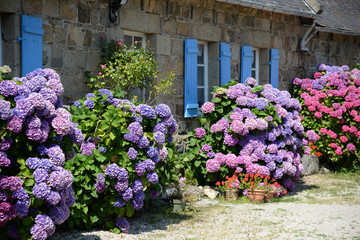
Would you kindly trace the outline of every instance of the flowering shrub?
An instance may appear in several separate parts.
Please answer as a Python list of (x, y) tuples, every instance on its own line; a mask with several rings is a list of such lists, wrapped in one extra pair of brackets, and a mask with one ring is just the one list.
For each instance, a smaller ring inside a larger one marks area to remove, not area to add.
[(110, 90), (100, 89), (92, 93), (87, 94), (85, 98), (75, 102), (71, 109), (74, 119), (79, 125), (85, 136), (86, 141), (82, 144), (80, 150), (82, 154), (78, 154), (66, 165), (74, 174), (74, 188), (78, 201), (72, 210), (68, 225), (72, 226), (76, 225), (81, 228), (95, 226), (125, 232), (129, 231), (129, 224), (125, 218), (133, 215), (134, 211), (142, 208), (146, 200), (156, 198), (162, 193), (161, 181), (166, 181), (171, 176), (167, 163), (168, 155), (172, 154), (171, 146), (172, 136), (177, 131), (177, 124), (168, 106), (164, 104), (160, 104), (154, 107), (145, 104), (135, 105), (129, 101), (116, 98)]
[(360, 116), (359, 112), (360, 100), (360, 70), (356, 69), (350, 70), (348, 66), (328, 66), (323, 64), (319, 66), (319, 71), (314, 74), (314, 79), (307, 78), (303, 79), (296, 78), (293, 82), (294, 86), (294, 93), (298, 98), (303, 107), (301, 114), (305, 129), (313, 129), (319, 137), (317, 143), (304, 141), (311, 148), (311, 152), (319, 157), (322, 163), (334, 169), (344, 167), (348, 168), (359, 164), (360, 152)]
[[(297, 180), (303, 168), (300, 161), (300, 153), (302, 149), (302, 138), (304, 130), (299, 117), (300, 105), (298, 100), (291, 97), (287, 91), (281, 91), (268, 84), (261, 86), (255, 86), (256, 80), (250, 77), (245, 85), (233, 81), (224, 87), (215, 87), (212, 101), (204, 103), (201, 109), (204, 114), (200, 119), (202, 127), (195, 129), (189, 138), (188, 151), (184, 157), (186, 171), (194, 172), (194, 177), (198, 179), (200, 183), (205, 184), (209, 182), (220, 181), (235, 171), (240, 173), (259, 174), (276, 179), (287, 188), (292, 190), (294, 186), (293, 180)], [(309, 133), (315, 139), (317, 134)]]
[(96, 76), (89, 76), (89, 86), (93, 89), (97, 89), (107, 87), (111, 89), (117, 89), (117, 92), (123, 91), (128, 99), (129, 98), (138, 91), (139, 96), (146, 89), (148, 99), (147, 103), (151, 103), (155, 100), (162, 94), (170, 94), (172, 91), (171, 87), (172, 87), (175, 76), (174, 72), (170, 72), (163, 76), (158, 69), (158, 63), (147, 45), (143, 48), (141, 42), (137, 42), (131, 46), (127, 46), (121, 41), (116, 41), (112, 40), (107, 43), (104, 38), (101, 38), (102, 54), (102, 62), (100, 65), (101, 70), (97, 74)]
[[(7, 79), (2, 75), (0, 85), (0, 126), (1, 130), (0, 141), (0, 239), (17, 238), (29, 239), (30, 235), (34, 239), (45, 239), (55, 232), (55, 226), (63, 223), (69, 216), (69, 207), (73, 205), (75, 200), (72, 187), (73, 175), (63, 167), (67, 158), (71, 157), (73, 144), (82, 144), (83, 136), (81, 132), (72, 121), (71, 115), (62, 105), (60, 98), (64, 90), (58, 74), (53, 69), (37, 69), (21, 78)], [(6, 68), (7, 74), (10, 69)]]

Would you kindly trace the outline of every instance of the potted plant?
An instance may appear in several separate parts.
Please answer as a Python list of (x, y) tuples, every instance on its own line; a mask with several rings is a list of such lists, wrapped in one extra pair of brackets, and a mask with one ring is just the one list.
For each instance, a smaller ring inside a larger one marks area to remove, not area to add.
[(225, 199), (228, 200), (235, 200), (238, 198), (238, 194), (239, 190), (240, 182), (237, 176), (235, 174), (231, 177), (226, 176), (226, 181), (218, 182), (216, 182), (217, 189), (222, 192), (225, 193)]
[(244, 190), (244, 195), (246, 195), (254, 202), (263, 202), (264, 198), (268, 191), (269, 179), (271, 178), (268, 176), (266, 176), (259, 173), (255, 173), (257, 174), (240, 174), (241, 180), (241, 186)]

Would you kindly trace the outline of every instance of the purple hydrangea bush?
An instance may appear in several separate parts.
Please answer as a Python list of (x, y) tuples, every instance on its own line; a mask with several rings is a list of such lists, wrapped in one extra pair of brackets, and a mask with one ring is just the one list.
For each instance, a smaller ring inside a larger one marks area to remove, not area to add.
[[(185, 172), (192, 172), (201, 185), (221, 181), (234, 172), (248, 174), (259, 174), (273, 178), (284, 185), (289, 190), (294, 190), (294, 181), (298, 180), (303, 169), (301, 162), (302, 143), (305, 133), (299, 115), (301, 108), (299, 101), (291, 97), (288, 91), (281, 91), (268, 84), (261, 86), (256, 86), (256, 79), (248, 78), (245, 85), (233, 81), (223, 87), (215, 88), (212, 100), (203, 104), (201, 110), (203, 114), (200, 119), (201, 127), (196, 128), (190, 135), (187, 151), (184, 157), (186, 164)], [(319, 136), (315, 133), (314, 139)]]
[(64, 108), (60, 98), (64, 90), (60, 80), (60, 76), (52, 69), (37, 69), (24, 77), (11, 79), (0, 79), (0, 126), (1, 130), (0, 141), (0, 239), (17, 238), (31, 238), (36, 240), (45, 239), (55, 232), (55, 226), (63, 223), (69, 216), (69, 207), (74, 204), (75, 198), (72, 187), (73, 175), (64, 168), (65, 161), (73, 154), (72, 146), (83, 142), (83, 135), (72, 120), (71, 114)]
[[(165, 104), (160, 104), (154, 107), (144, 104), (137, 105), (127, 100), (119, 99), (110, 91), (106, 89), (100, 89), (92, 93), (87, 94), (84, 99), (75, 102), (71, 108), (72, 114), (85, 136), (86, 141), (80, 146), (80, 153), (72, 160), (68, 162), (69, 169), (74, 169), (75, 180), (74, 185), (75, 192), (82, 190), (77, 196), (79, 201), (72, 211), (70, 223), (81, 228), (85, 226), (94, 226), (112, 230), (116, 232), (127, 232), (130, 226), (126, 218), (133, 216), (134, 211), (142, 209), (146, 201), (157, 198), (161, 193), (161, 183), (167, 163), (167, 157), (172, 151), (171, 147), (172, 136), (177, 130), (177, 123), (173, 117), (169, 107)], [(78, 209), (90, 209), (85, 212)], [(83, 180), (87, 181), (85, 186)]]

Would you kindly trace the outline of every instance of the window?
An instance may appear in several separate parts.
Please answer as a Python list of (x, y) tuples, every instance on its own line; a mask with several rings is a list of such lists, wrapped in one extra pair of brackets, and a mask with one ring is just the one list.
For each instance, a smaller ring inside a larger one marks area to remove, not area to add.
[[(146, 37), (144, 33), (129, 31), (124, 31), (124, 44), (127, 46), (135, 45), (134, 46), (138, 47), (136, 48), (145, 47), (146, 43)], [(138, 100), (145, 102), (146, 96), (146, 92), (144, 88), (142, 91), (139, 89), (134, 89), (131, 93), (133, 95), (138, 97)], [(138, 44), (138, 42), (141, 42), (141, 44)]]
[(257, 48), (252, 48), (253, 55), (252, 58), (252, 77), (258, 80), (259, 82), (259, 70), (260, 72), (259, 65), (259, 49)]
[(185, 39), (184, 42), (184, 118), (195, 117), (199, 115), (199, 109), (203, 103), (207, 102), (211, 96), (208, 89), (212, 86), (219, 86), (220, 81), (225, 84), (230, 81), (230, 69), (231, 59), (230, 44), (227, 43), (209, 42), (198, 41), (197, 39)]
[(203, 42), (199, 41), (198, 44), (197, 65), (197, 84), (198, 102), (200, 108), (204, 103), (208, 101), (208, 47), (206, 42)]
[[(128, 46), (135, 45), (138, 47), (145, 46), (146, 42), (146, 37), (144, 33), (129, 31), (124, 31), (124, 44)], [(134, 44), (138, 42), (140, 42), (143, 44)]]
[(279, 70), (279, 50), (275, 49), (255, 48), (251, 46), (245, 46), (245, 45), (241, 47), (241, 60), (240, 79), (241, 83), (245, 83), (245, 82), (248, 77), (252, 77), (256, 79), (260, 85), (266, 84), (270, 83), (273, 87), (278, 88)]

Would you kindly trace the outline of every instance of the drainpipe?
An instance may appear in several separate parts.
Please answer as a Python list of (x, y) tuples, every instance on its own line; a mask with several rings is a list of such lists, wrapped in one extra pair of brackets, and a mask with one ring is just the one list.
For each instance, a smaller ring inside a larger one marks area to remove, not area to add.
[(319, 31), (317, 27), (315, 27), (316, 23), (314, 21), (312, 24), (307, 30), (301, 40), (300, 45), (300, 49), (303, 51), (309, 51), (309, 48), (306, 47), (306, 45), (315, 34)]

